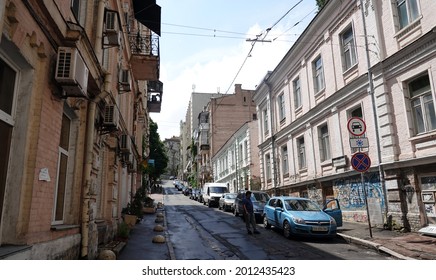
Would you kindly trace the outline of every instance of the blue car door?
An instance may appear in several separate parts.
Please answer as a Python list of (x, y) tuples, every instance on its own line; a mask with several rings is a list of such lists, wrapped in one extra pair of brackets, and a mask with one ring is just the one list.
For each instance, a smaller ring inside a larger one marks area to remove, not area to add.
[(342, 211), (341, 211), (338, 199), (331, 199), (333, 200), (328, 200), (326, 204), (323, 209), (323, 211), (327, 214), (331, 216), (335, 219), (337, 226), (337, 227), (341, 227), (343, 223), (342, 220)]

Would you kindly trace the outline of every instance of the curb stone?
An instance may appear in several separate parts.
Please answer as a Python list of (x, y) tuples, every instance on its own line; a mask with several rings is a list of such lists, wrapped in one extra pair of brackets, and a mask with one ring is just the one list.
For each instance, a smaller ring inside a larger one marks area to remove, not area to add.
[(380, 252), (380, 251), (392, 256), (401, 260), (416, 260), (416, 259), (405, 256), (385, 247), (377, 243), (366, 240), (360, 238), (354, 237), (340, 233), (337, 233), (337, 235), (342, 237), (343, 239), (349, 243), (353, 243), (358, 244), (377, 251)]

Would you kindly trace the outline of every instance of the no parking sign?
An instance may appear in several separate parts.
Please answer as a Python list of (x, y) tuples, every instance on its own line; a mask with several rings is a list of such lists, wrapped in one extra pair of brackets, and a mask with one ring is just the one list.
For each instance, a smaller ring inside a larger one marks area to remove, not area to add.
[(365, 172), (369, 169), (371, 165), (371, 161), (368, 155), (364, 153), (358, 152), (353, 155), (351, 159), (351, 164), (354, 170), (355, 170), (359, 172)]

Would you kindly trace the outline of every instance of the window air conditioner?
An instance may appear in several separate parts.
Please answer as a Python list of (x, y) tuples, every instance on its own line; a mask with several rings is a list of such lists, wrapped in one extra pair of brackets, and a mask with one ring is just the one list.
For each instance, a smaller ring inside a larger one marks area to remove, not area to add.
[(57, 60), (55, 78), (57, 82), (61, 84), (61, 85), (64, 90), (64, 97), (88, 97), (87, 93), (88, 77), (89, 71), (80, 54), (76, 48), (68, 47), (59, 47), (57, 56)]
[(103, 120), (103, 126), (106, 127), (116, 128), (118, 126), (119, 116), (119, 112), (114, 104), (109, 104), (105, 106), (105, 108)]
[(128, 165), (128, 171), (131, 173), (135, 173), (137, 168), (137, 163), (136, 158), (133, 157), (133, 159), (131, 163), (129, 164)]
[(126, 134), (122, 134), (119, 141), (120, 151), (124, 153), (130, 153), (131, 141), (130, 136)]

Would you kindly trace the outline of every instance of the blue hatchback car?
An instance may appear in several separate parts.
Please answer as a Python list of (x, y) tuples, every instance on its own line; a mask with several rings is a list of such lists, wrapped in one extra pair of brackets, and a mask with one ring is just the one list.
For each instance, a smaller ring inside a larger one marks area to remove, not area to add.
[(269, 228), (272, 226), (282, 229), (285, 237), (289, 238), (293, 236), (333, 237), (336, 236), (337, 227), (342, 226), (342, 213), (337, 199), (329, 200), (323, 210), (311, 200), (304, 198), (284, 196), (272, 197), (264, 207), (263, 223), (265, 228)]

